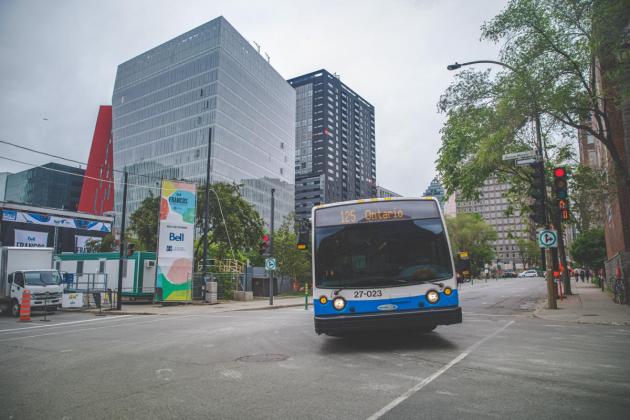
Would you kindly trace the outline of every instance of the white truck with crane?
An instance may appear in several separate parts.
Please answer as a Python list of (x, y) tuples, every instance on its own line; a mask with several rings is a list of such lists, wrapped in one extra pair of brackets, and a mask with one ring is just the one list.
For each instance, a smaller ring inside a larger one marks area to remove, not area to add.
[(62, 277), (59, 271), (52, 269), (53, 261), (53, 248), (2, 246), (0, 250), (0, 303), (3, 313), (9, 313), (16, 318), (19, 314), (24, 290), (29, 290), (31, 294), (31, 308), (38, 310), (55, 310), (61, 306), (63, 292)]

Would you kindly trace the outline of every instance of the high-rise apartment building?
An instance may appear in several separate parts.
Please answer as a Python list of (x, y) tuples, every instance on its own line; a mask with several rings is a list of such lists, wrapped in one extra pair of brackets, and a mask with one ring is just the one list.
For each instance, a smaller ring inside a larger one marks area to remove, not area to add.
[(485, 181), (480, 191), (480, 200), (461, 200), (458, 196), (456, 202), (456, 213), (477, 213), (496, 230), (498, 238), (492, 244), (495, 251), (497, 262), (505, 268), (522, 268), (523, 260), (517, 241), (518, 238), (533, 239), (533, 233), (531, 224), (521, 218), (520, 212), (516, 209), (512, 215), (506, 215), (508, 204), (505, 194), (511, 186), (507, 183), (500, 183), (496, 177), (491, 177)]
[(323, 69), (288, 80), (297, 95), (295, 142), (295, 212), (298, 219), (310, 217), (311, 210), (314, 205), (376, 196), (376, 169), (374, 107), (346, 85), (336, 76)]
[[(223, 17), (219, 17), (119, 65), (112, 99), (113, 113), (114, 177), (119, 186), (123, 169), (143, 176), (129, 176), (128, 212), (132, 212), (151, 191), (156, 194), (160, 178), (183, 179), (205, 183), (207, 163), (210, 158), (210, 182), (239, 182), (244, 197), (253, 205), (266, 222), (270, 222), (271, 189), (275, 188), (275, 219), (277, 227), (294, 208), (295, 112), (295, 91), (286, 81)], [(117, 186), (115, 205), (118, 214), (121, 210), (122, 192)]]
[(9, 202), (76, 211), (78, 206), (82, 187), (84, 171), (83, 169), (56, 163), (49, 163), (44, 165), (8, 175), (6, 180), (5, 201)]
[(112, 123), (112, 107), (104, 105), (100, 107), (96, 123), (87, 166), (86, 171), (86, 176), (84, 180), (78, 210), (97, 215), (102, 215), (113, 210), (114, 202), (113, 163), (113, 145), (111, 133)]

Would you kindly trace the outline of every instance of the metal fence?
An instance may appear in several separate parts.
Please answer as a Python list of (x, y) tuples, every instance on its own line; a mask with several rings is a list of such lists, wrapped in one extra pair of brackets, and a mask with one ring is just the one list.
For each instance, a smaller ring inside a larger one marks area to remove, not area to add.
[[(221, 273), (211, 272), (207, 274), (208, 280), (217, 283), (217, 298), (220, 300), (229, 300), (233, 299), (235, 290), (242, 290), (243, 275), (239, 273)], [(203, 272), (193, 273), (192, 284), (192, 295), (193, 299), (203, 299), (203, 291), (204, 289)]]

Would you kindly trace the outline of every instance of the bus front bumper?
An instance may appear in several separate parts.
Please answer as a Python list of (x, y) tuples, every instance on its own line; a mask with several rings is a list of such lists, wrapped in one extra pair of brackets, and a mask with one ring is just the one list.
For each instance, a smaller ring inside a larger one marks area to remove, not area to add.
[(461, 307), (449, 307), (445, 308), (436, 308), (416, 311), (394, 312), (386, 312), (363, 314), (349, 314), (329, 316), (315, 316), (314, 320), (315, 324), (315, 330), (317, 334), (338, 335), (355, 332), (409, 330), (419, 329), (441, 325), (457, 324), (462, 322), (462, 314)]

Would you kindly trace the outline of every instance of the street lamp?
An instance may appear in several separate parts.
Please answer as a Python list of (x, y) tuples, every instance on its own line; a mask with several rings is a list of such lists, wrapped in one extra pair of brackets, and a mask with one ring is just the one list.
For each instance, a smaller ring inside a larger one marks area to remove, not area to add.
[[(456, 62), (447, 66), (447, 70), (451, 71), (459, 69), (464, 66), (479, 64), (492, 64), (501, 66), (507, 68), (518, 76), (521, 77), (527, 86), (534, 101), (533, 117), (535, 122), (536, 138), (538, 153), (540, 161), (544, 163), (543, 145), (540, 118), (540, 114), (538, 106), (536, 91), (532, 87), (529, 78), (521, 71), (512, 66), (502, 62), (493, 60), (477, 60), (463, 63), (458, 63)], [(547, 225), (548, 223), (546, 208), (546, 194), (543, 194), (541, 201), (543, 214), (544, 214), (544, 224)], [(546, 191), (545, 177), (542, 178), (542, 190)]]

